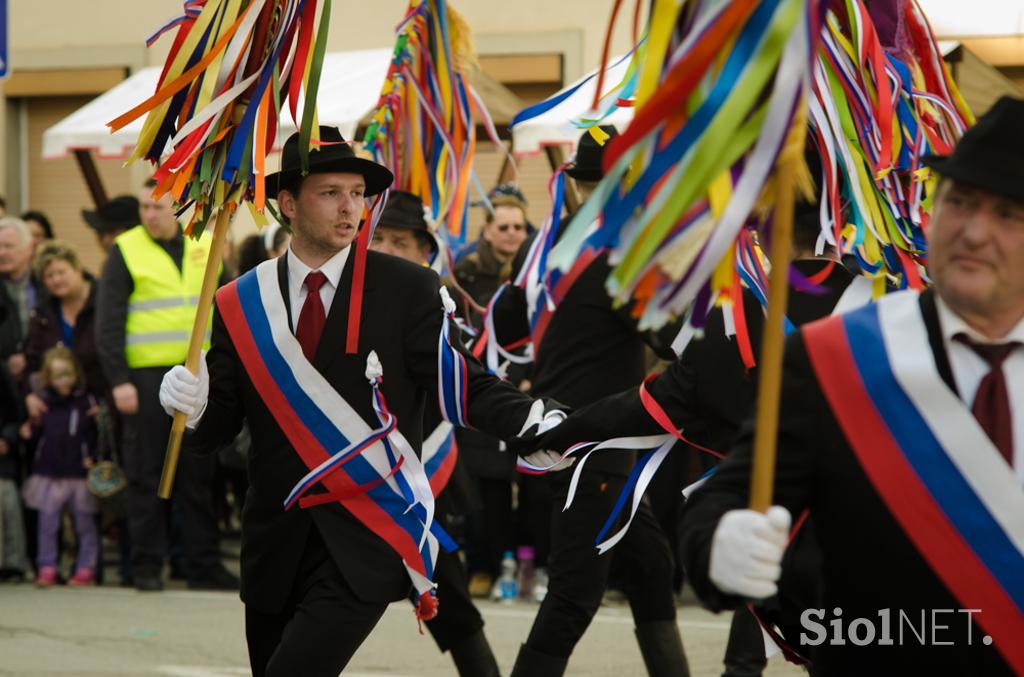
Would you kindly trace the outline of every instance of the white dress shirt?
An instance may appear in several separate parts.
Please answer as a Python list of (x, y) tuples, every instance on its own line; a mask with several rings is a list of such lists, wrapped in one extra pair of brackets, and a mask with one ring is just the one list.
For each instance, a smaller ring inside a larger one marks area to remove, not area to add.
[(1020, 482), (1024, 485), (1024, 320), (1020, 321), (1007, 335), (995, 341), (981, 335), (948, 307), (936, 293), (935, 298), (943, 340), (953, 374), (961, 399), (971, 407), (981, 381), (989, 371), (989, 364), (971, 348), (962, 342), (954, 339), (957, 334), (963, 333), (977, 343), (997, 343), (1018, 342), (1023, 345), (1012, 351), (1002, 365), (1006, 379), (1013, 427), (1013, 455), (1015, 471)]
[(319, 292), (326, 316), (329, 315), (332, 302), (338, 287), (351, 247), (350, 245), (341, 250), (317, 269), (310, 268), (296, 256), (290, 246), (287, 252), (288, 286), (292, 331), (296, 331), (300, 313), (308, 292), (305, 286), (305, 280), (308, 274), (317, 270), (325, 275), (326, 281), (321, 287)]

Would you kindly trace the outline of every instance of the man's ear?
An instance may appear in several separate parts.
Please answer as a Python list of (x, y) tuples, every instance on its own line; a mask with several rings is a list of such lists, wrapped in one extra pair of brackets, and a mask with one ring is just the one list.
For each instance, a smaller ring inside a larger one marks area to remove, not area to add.
[(281, 190), (278, 194), (278, 204), (280, 212), (288, 219), (290, 223), (293, 223), (296, 215), (295, 197), (289, 190)]

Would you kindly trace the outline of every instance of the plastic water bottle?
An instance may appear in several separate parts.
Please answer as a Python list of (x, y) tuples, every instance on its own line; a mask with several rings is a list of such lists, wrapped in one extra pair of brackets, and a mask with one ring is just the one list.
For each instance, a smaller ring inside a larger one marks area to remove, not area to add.
[(535, 572), (535, 551), (533, 547), (524, 545), (517, 548), (517, 558), (519, 562), (519, 568), (517, 581), (519, 594), (520, 598), (526, 601), (531, 601), (534, 586)]
[(517, 571), (517, 566), (513, 551), (506, 551), (503, 555), (503, 559), (501, 565), (501, 573), (498, 582), (500, 596), (503, 602), (509, 603), (516, 599), (517, 595), (517, 583), (516, 579)]

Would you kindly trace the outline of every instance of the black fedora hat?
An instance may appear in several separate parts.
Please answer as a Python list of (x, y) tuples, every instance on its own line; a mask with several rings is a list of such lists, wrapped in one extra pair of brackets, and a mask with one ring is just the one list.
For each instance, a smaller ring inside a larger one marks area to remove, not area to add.
[(81, 210), (82, 217), (91, 228), (101, 235), (120, 230), (124, 230), (135, 227), (141, 223), (140, 214), (140, 203), (136, 197), (129, 195), (123, 195), (114, 198), (93, 211), (87, 210)]
[[(581, 136), (577, 147), (576, 156), (573, 162), (566, 168), (565, 173), (572, 178), (581, 181), (600, 181), (603, 177), (602, 161), (604, 150), (610, 140), (606, 140), (601, 146), (587, 130)], [(618, 136), (618, 131), (611, 125), (600, 125), (600, 129), (611, 137)]]
[(388, 200), (382, 213), (378, 224), (382, 226), (400, 228), (411, 230), (429, 231), (429, 226), (426, 220), (423, 202), (419, 197), (410, 192), (396, 190), (389, 193)]
[(957, 144), (952, 154), (947, 156), (925, 156), (921, 162), (944, 176), (984, 190), (1024, 201), (1024, 100), (1003, 95), (964, 135)]
[[(366, 182), (366, 195), (371, 196), (381, 193), (393, 183), (393, 175), (387, 168), (372, 161), (357, 156), (336, 127), (320, 126), (320, 140), (323, 145), (310, 149), (308, 173), (325, 173), (330, 172), (353, 173), (362, 175)], [(266, 177), (266, 185), (267, 195), (275, 198), (280, 190), (302, 175), (301, 162), (299, 152), (299, 134), (295, 133), (286, 140), (282, 153), (281, 170)]]
[(396, 190), (389, 193), (388, 200), (378, 222), (378, 227), (398, 228), (426, 234), (434, 251), (439, 248), (435, 237), (426, 219), (426, 214), (423, 202), (419, 197), (409, 192)]

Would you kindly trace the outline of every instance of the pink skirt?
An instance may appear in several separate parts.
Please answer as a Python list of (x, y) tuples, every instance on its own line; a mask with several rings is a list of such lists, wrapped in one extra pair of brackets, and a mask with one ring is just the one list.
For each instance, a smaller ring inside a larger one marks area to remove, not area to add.
[(46, 513), (57, 512), (67, 505), (73, 512), (95, 514), (99, 508), (98, 500), (89, 492), (84, 478), (56, 478), (41, 476), (33, 474), (27, 478), (22, 488), (22, 495), (26, 505), (31, 508)]

